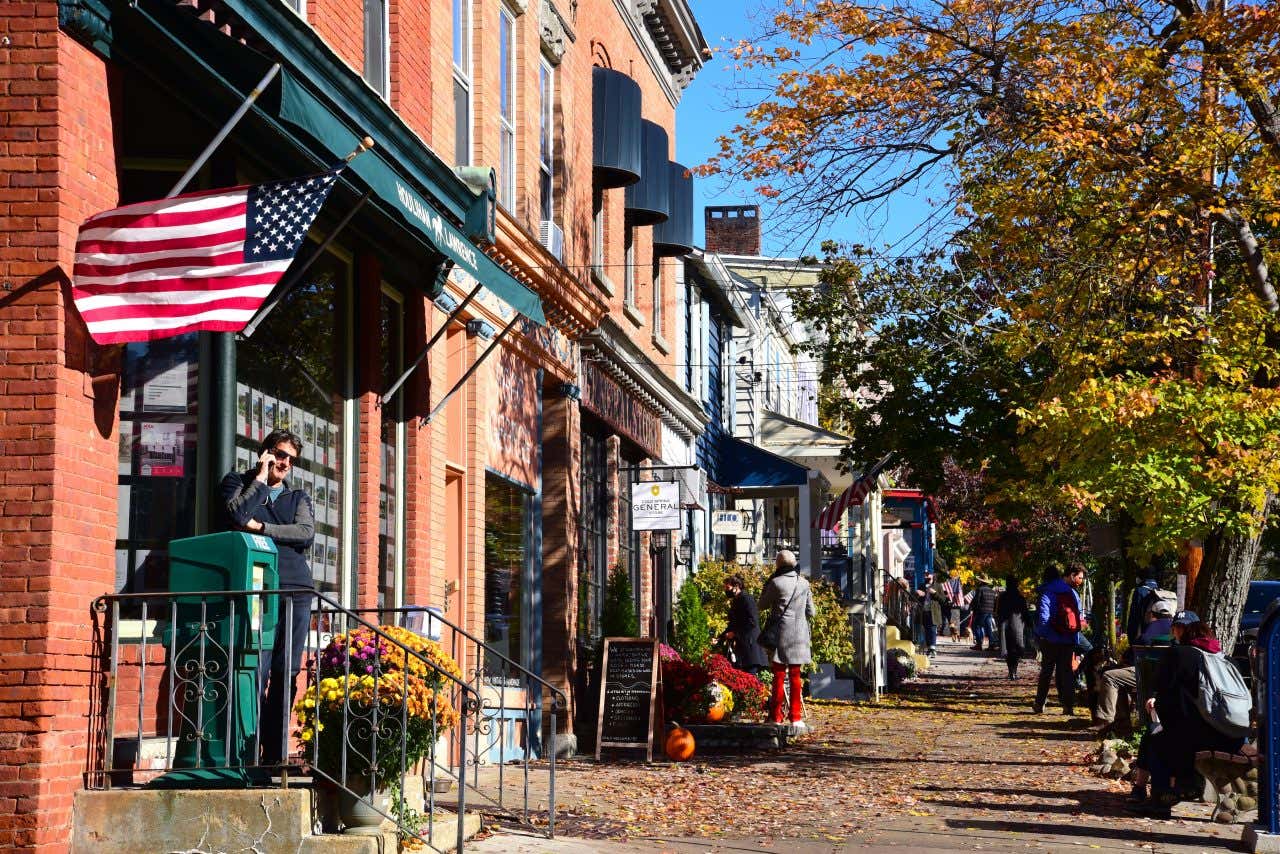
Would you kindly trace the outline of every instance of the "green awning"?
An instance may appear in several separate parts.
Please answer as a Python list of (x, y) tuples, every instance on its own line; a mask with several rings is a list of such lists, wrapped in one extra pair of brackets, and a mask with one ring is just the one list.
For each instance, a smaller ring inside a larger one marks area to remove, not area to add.
[[(361, 136), (370, 135), (378, 145), (353, 160), (344, 180), (367, 186), (384, 216), (396, 216), (408, 230), (525, 317), (539, 324), (547, 323), (538, 297), (486, 254), (452, 221), (466, 219), (481, 201), (348, 66), (341, 62), (304, 22), (262, 0), (227, 0), (228, 6), (260, 33), (281, 57), (280, 97), (274, 97), (275, 84), (255, 105), (255, 112), (267, 118), (277, 131), (320, 163), (333, 164), (355, 149)], [(168, 38), (172, 48), (188, 55), (217, 80), (217, 84), (242, 99), (271, 60), (205, 22), (178, 11), (171, 0), (143, 0), (136, 9)], [(302, 81), (315, 81), (328, 98)], [(131, 20), (127, 14), (115, 24), (123, 28)], [(316, 163), (306, 163), (299, 169), (314, 169)], [(290, 126), (306, 133), (295, 137)]]
[[(407, 223), (423, 233), (446, 257), (521, 314), (540, 324), (546, 322), (537, 296), (520, 283), (465, 237), (462, 231), (451, 223), (398, 172), (375, 150), (356, 157), (350, 167), (375, 194), (398, 210)], [(305, 131), (328, 150), (335, 161), (355, 149), (362, 134), (357, 135), (289, 72), (285, 71), (283, 77), (280, 111), (281, 118)], [(369, 132), (376, 140), (376, 129)]]

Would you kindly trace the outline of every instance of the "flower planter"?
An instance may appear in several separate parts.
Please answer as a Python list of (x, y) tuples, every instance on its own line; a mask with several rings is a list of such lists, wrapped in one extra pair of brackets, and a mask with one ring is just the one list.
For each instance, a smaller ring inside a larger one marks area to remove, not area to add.
[(388, 811), (387, 793), (383, 790), (371, 791), (371, 779), (366, 776), (350, 777), (346, 782), (346, 789), (340, 793), (339, 812), (342, 821), (344, 834), (361, 835), (376, 835), (381, 833), (381, 828)]

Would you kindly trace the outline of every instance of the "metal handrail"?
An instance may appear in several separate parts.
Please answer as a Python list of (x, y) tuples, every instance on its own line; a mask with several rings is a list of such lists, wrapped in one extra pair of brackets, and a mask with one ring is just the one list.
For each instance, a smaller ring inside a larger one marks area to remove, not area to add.
[[(567, 709), (568, 705), (567, 695), (555, 686), (512, 659), (495, 650), (484, 641), (449, 620), (441, 614), (431, 611), (430, 619), (439, 622), (486, 650), (486, 655), (492, 655), (519, 671), (555, 695), (558, 700), (557, 706)], [(425, 609), (400, 607), (402, 608), (372, 608), (352, 609), (352, 613), (358, 614), (369, 613), (406, 615), (419, 613)]]
[[(409, 607), (389, 608), (355, 608), (355, 613), (376, 614), (399, 620), (402, 625), (404, 616), (426, 612), (432, 621), (440, 624), (471, 643), (487, 659), (493, 659), (503, 667), (503, 672), (513, 670), (529, 682), (529, 689), (545, 689), (551, 696), (549, 712), (552, 740), (557, 736), (557, 711), (568, 712), (568, 699), (564, 692), (524, 666), (498, 651), (481, 639), (449, 620), (437, 611)], [(480, 737), (491, 733), (494, 719), (486, 720), (485, 711), (495, 708), (481, 695), (479, 716), (474, 731), (475, 746), (472, 766), (474, 773), (470, 783), (461, 774), (458, 779), (461, 786), (470, 785), (477, 795), (484, 797), (500, 811), (534, 829), (539, 829), (529, 818), (529, 769), (527, 752), (523, 757), (524, 777), (524, 800), (522, 812), (518, 814), (506, 806), (504, 798), (505, 792), (504, 745), (499, 748), (497, 799), (482, 790), (479, 782), (480, 750)], [(546, 837), (554, 838), (556, 811), (556, 750), (554, 744), (545, 752), (548, 763), (548, 796)], [(487, 673), (477, 662), (472, 689), (480, 696)], [(499, 715), (506, 707), (506, 686), (504, 681), (497, 688), (499, 695), (497, 711)], [(504, 721), (498, 717), (498, 744), (502, 745)], [(535, 707), (527, 704), (526, 711), (532, 714)]]
[[(279, 597), (309, 591), (314, 598), (311, 614), (339, 618), (348, 624), (345, 634), (362, 627), (397, 653), (420, 662), (442, 687), (431, 687), (433, 697), (441, 691), (457, 693), (459, 710), (458, 744), (466, 745), (468, 717), (479, 714), (483, 704), (478, 691), (359, 615), (324, 594), (315, 591), (277, 590), (222, 590), (109, 594), (97, 597), (90, 607), (95, 615), (111, 613), (109, 648), (104, 645), (99, 658), (109, 658), (109, 670), (102, 686), (95, 690), (103, 726), (97, 748), (103, 753), (114, 750), (121, 646), (120, 629), (122, 604), (138, 602), (144, 629), (148, 620), (151, 601), (160, 600), (168, 603), (169, 628), (167, 650), (171, 669), (165, 737), (167, 760), (174, 761), (173, 731), (177, 694), (173, 683), (184, 681), (178, 672), (180, 656), (188, 653), (193, 641), (178, 647), (179, 607), (199, 606), (197, 657), (192, 667), (189, 660), (186, 670), (194, 675), (183, 692), (184, 710), (177, 713), (186, 718), (185, 704), (194, 702), (196, 720), (192, 723), (198, 753), (207, 723), (204, 718), (206, 702), (226, 701), (227, 733), (231, 734), (238, 665), (231, 665), (236, 643), (237, 602), (244, 616), (241, 631), (256, 632), (258, 649), (263, 648), (263, 624), (254, 627), (249, 618), (248, 598)], [(319, 766), (319, 738), (313, 739), (309, 766), (313, 774), (325, 779), (352, 798), (366, 799), (346, 785), (347, 749), (356, 746), (343, 734), (341, 763), (343, 779), (337, 779)], [(392, 821), (403, 836), (419, 836), (401, 817), (406, 816), (403, 786), (407, 769), (401, 761), (399, 810), (384, 811), (370, 792), (367, 805), (385, 819)], [(143, 715), (146, 698), (147, 647), (152, 644), (144, 636), (138, 664), (139, 680), (137, 748), (141, 757), (145, 729)], [(465, 842), (466, 786), (458, 787), (456, 848), (461, 851)], [(113, 753), (102, 759), (103, 768), (95, 773), (91, 766), (88, 781), (109, 786), (116, 771)], [(225, 766), (227, 770), (258, 768), (257, 752), (262, 746), (260, 729), (255, 731), (253, 762), (232, 761), (229, 739)], [(224, 648), (208, 634), (213, 625), (225, 616), (231, 639)], [(262, 673), (255, 667), (253, 680), (256, 698), (255, 722), (262, 722)], [(379, 703), (372, 704), (372, 761), (377, 767)], [(292, 702), (284, 705), (281, 753), (283, 759), (289, 746), (288, 721), (292, 719)], [(401, 751), (406, 750), (408, 696), (401, 704)], [(284, 614), (278, 614), (277, 632), (292, 623), (282, 618), (293, 613), (293, 599), (284, 599)], [(319, 686), (320, 658), (313, 655), (314, 669), (307, 669), (309, 685)], [(292, 662), (292, 637), (285, 635), (286, 673)], [(431, 747), (432, 804), (434, 808), (435, 743)], [(434, 835), (434, 809), (427, 814), (429, 844)], [(344, 734), (351, 705), (348, 698), (343, 707)], [(381, 647), (375, 656), (374, 672), (381, 672)], [(351, 677), (351, 661), (348, 653), (344, 665), (347, 678)], [(289, 785), (287, 765), (282, 773), (282, 785)]]

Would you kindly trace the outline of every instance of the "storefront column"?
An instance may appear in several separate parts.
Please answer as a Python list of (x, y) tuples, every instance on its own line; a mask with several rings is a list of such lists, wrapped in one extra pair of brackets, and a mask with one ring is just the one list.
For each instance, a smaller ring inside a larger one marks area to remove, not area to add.
[[(543, 526), (543, 636), (543, 678), (562, 689), (574, 701), (571, 691), (576, 663), (578, 591), (579, 521), (581, 513), (581, 470), (580, 410), (577, 402), (564, 394), (557, 384), (544, 390), (542, 437)], [(560, 716), (556, 723), (562, 732), (572, 732), (572, 714)]]
[(354, 339), (352, 349), (355, 361), (355, 389), (358, 453), (358, 476), (355, 489), (357, 527), (356, 558), (357, 596), (351, 599), (357, 608), (374, 608), (378, 606), (379, 526), (379, 488), (382, 460), (380, 445), (381, 411), (377, 404), (382, 382), (379, 354), (382, 336), (379, 320), (380, 266), (375, 256), (362, 253), (357, 260), (355, 275), (356, 310)]

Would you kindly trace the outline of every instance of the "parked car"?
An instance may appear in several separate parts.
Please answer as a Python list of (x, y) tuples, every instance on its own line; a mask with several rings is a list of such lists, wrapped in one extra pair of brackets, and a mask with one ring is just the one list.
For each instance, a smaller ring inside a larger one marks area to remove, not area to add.
[(1269, 606), (1280, 597), (1280, 581), (1261, 580), (1263, 581), (1251, 581), (1241, 617), (1237, 639), (1232, 656), (1240, 668), (1242, 673), (1249, 674), (1249, 650), (1256, 643), (1260, 626)]

